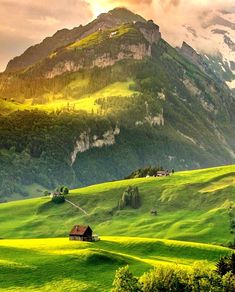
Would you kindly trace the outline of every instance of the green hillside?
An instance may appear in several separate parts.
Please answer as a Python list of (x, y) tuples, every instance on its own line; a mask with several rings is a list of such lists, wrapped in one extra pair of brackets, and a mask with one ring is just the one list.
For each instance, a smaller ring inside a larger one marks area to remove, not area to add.
[[(235, 192), (235, 166), (229, 166), (202, 170), (176, 173), (170, 177), (134, 179), (101, 184), (69, 191), (68, 199), (82, 207), (89, 214), (86, 215), (68, 203), (57, 205), (51, 202), (50, 197), (45, 197), (0, 204), (0, 233), (2, 238), (32, 238), (66, 236), (73, 224), (88, 224), (101, 236), (107, 235), (124, 236), (153, 237), (209, 243), (226, 244), (233, 241), (229, 213), (234, 210)], [(141, 203), (141, 207), (137, 209), (127, 208), (123, 210), (117, 210), (118, 202), (127, 186), (134, 186), (139, 188)], [(157, 208), (158, 216), (149, 214), (153, 208)]]
[[(150, 165), (159, 165), (169, 169), (174, 168), (178, 170), (195, 169), (235, 163), (234, 124), (235, 110), (235, 98), (227, 86), (213, 79), (162, 39), (159, 27), (151, 21), (146, 21), (125, 9), (117, 9), (100, 17), (89, 25), (70, 31), (64, 30), (41, 44), (32, 48), (20, 57), (9, 63), (8, 70), (0, 75), (0, 202), (35, 196), (33, 185), (39, 190), (46, 188), (52, 189), (61, 183), (73, 188), (109, 181), (122, 179), (135, 169)], [(26, 58), (30, 52), (38, 52), (38, 57)], [(56, 40), (60, 34), (62, 39)]]
[(230, 253), (229, 249), (210, 245), (143, 238), (113, 237), (102, 237), (100, 242), (93, 243), (77, 242), (70, 241), (66, 238), (38, 239), (4, 240), (0, 240), (0, 290), (9, 291), (109, 291), (116, 269), (127, 264), (130, 266), (132, 272), (137, 276), (148, 270), (153, 266), (177, 264), (188, 269), (196, 261), (206, 260), (208, 265), (212, 265), (222, 256)]
[[(229, 249), (218, 245), (225, 245), (234, 240), (232, 232), (231, 222), (235, 217), (235, 166), (228, 166), (194, 171), (179, 172), (168, 177), (135, 179), (106, 183), (78, 189), (71, 191), (67, 198), (84, 209), (87, 215), (67, 202), (59, 205), (51, 202), (49, 197), (36, 198), (0, 204), (0, 232), (1, 236), (0, 245), (0, 290), (7, 291), (75, 291), (109, 291), (117, 269), (128, 264), (134, 275), (139, 276), (149, 269), (163, 265), (176, 265), (188, 270), (199, 261), (203, 261), (202, 265), (213, 268), (220, 257), (232, 253)], [(69, 241), (68, 234), (73, 224), (90, 224), (95, 233), (100, 235), (101, 240), (93, 243)], [(123, 193), (129, 185), (138, 187), (142, 206), (138, 209), (127, 208), (119, 211), (116, 207)], [(156, 217), (149, 213), (155, 207), (158, 213)]]

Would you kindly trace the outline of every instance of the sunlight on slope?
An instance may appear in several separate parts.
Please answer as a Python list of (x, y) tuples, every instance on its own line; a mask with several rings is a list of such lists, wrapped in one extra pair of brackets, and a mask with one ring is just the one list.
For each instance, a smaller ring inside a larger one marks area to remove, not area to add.
[(101, 241), (93, 243), (71, 241), (67, 238), (0, 240), (0, 267), (1, 271), (0, 276), (0, 289), (19, 291), (68, 291), (73, 291), (71, 287), (76, 287), (76, 291), (82, 291), (94, 289), (90, 291), (109, 291), (115, 272), (117, 268), (128, 264), (135, 275), (140, 275), (152, 267), (162, 265), (177, 264), (187, 269), (191, 267), (195, 261), (203, 261), (207, 260), (207, 264), (211, 266), (222, 256), (231, 253), (228, 249), (211, 245), (158, 239), (131, 237), (101, 237)]
[[(73, 224), (90, 224), (95, 232), (102, 236), (106, 235), (113, 236), (138, 236), (181, 240), (208, 243), (227, 244), (233, 240), (230, 228), (228, 210), (235, 200), (235, 189), (234, 185), (212, 192), (201, 193), (200, 189), (208, 187), (226, 177), (233, 177), (235, 166), (228, 166), (209, 169), (176, 173), (170, 177), (156, 178), (144, 178), (110, 182), (77, 189), (71, 190), (68, 199), (85, 209), (88, 215), (83, 214), (69, 204), (56, 205), (51, 202), (50, 197), (44, 197), (36, 199), (18, 201), (0, 204), (0, 233), (2, 238), (19, 238), (62, 237), (67, 235)], [(139, 209), (127, 208), (121, 211), (117, 207), (124, 190), (129, 186), (134, 186), (139, 188), (142, 203)], [(159, 215), (153, 216), (150, 212), (153, 207), (157, 209)]]
[(212, 182), (211, 185), (208, 186), (200, 190), (201, 193), (212, 192), (224, 189), (235, 184), (235, 177), (228, 177), (224, 178), (215, 182)]
[(49, 93), (45, 94), (45, 98), (50, 101), (45, 104), (38, 104), (32, 105), (32, 99), (26, 100), (24, 104), (17, 103), (0, 100), (0, 105), (3, 112), (9, 112), (19, 110), (31, 110), (35, 109), (44, 110), (50, 112), (57, 110), (65, 110), (69, 109), (76, 110), (83, 110), (88, 112), (92, 112), (96, 113), (100, 106), (96, 104), (96, 100), (100, 98), (115, 97), (115, 98), (122, 97), (129, 97), (138, 92), (131, 90), (130, 87), (133, 83), (133, 81), (121, 82), (117, 82), (110, 85), (94, 93), (90, 94), (83, 95), (76, 99), (76, 90), (80, 89), (88, 84), (88, 80), (75, 80), (70, 83), (68, 87), (74, 92), (72, 96), (68, 96), (65, 100), (63, 94), (57, 94)]

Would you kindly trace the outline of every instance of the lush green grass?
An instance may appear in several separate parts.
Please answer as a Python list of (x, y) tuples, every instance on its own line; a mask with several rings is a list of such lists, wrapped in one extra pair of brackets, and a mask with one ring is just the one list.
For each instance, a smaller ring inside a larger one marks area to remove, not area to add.
[[(228, 166), (209, 169), (176, 173), (170, 177), (160, 178), (148, 178), (119, 181), (96, 185), (71, 191), (68, 197), (72, 201), (79, 204), (88, 212), (87, 216), (67, 203), (60, 205), (53, 204), (48, 197), (6, 203), (0, 204), (0, 233), (2, 238), (25, 238), (46, 237), (67, 236), (72, 225), (76, 223), (90, 224), (94, 231), (102, 236), (107, 235), (152, 237), (209, 243), (226, 244), (233, 240), (230, 230), (228, 211), (229, 207), (235, 204), (235, 187), (234, 183), (235, 173), (235, 166)], [(140, 192), (142, 204), (140, 209), (127, 209), (120, 211), (115, 209), (123, 192), (129, 185), (138, 186)], [(149, 213), (153, 207), (157, 209), (158, 215), (154, 216)]]
[(189, 269), (194, 261), (203, 260), (207, 260), (209, 265), (213, 265), (217, 261), (220, 256), (228, 254), (230, 251), (225, 248), (202, 244), (191, 243), (143, 238), (113, 237), (102, 237), (100, 242), (93, 243), (77, 242), (70, 241), (66, 238), (38, 239), (10, 240), (0, 240), (0, 290), (9, 291), (108, 291), (111, 286), (115, 271), (119, 267), (128, 264), (135, 275), (139, 275), (153, 266), (164, 265), (175, 263)]
[(99, 31), (91, 34), (84, 38), (68, 46), (67, 49), (71, 50), (72, 49), (86, 49), (100, 45), (108, 41), (117, 39), (121, 38), (121, 39), (126, 36), (129, 38), (135, 38), (139, 39), (140, 38), (138, 30), (132, 25), (130, 24), (126, 24), (116, 28), (103, 31)]
[(76, 92), (80, 90), (82, 86), (86, 87), (88, 81), (79, 79), (71, 82), (68, 86), (70, 94), (65, 99), (66, 93), (61, 93), (55, 94), (51, 92), (44, 94), (45, 99), (49, 101), (44, 104), (32, 104), (32, 99), (28, 99), (23, 103), (12, 102), (1, 100), (0, 99), (1, 113), (7, 113), (12, 112), (18, 110), (32, 110), (36, 109), (43, 110), (48, 112), (52, 112), (56, 110), (67, 109), (69, 103), (69, 108), (79, 110), (83, 110), (89, 112), (96, 111), (101, 107), (95, 101), (100, 98), (115, 97), (128, 97), (138, 92), (136, 92), (130, 89), (130, 85), (132, 85), (133, 81), (120, 82), (116, 82), (107, 86), (102, 89), (95, 92), (91, 94), (87, 94), (80, 96), (76, 99)]
[[(154, 266), (178, 264), (188, 269), (197, 261), (207, 261), (209, 265), (214, 267), (215, 262), (222, 256), (231, 252), (228, 248), (202, 243), (225, 243), (232, 240), (229, 224), (228, 209), (235, 202), (234, 190), (235, 166), (229, 166), (209, 169), (176, 173), (170, 177), (160, 178), (148, 178), (119, 181), (96, 185), (71, 191), (69, 198), (73, 202), (77, 203), (87, 211), (89, 215), (84, 215), (77, 209), (66, 203), (59, 205), (52, 204), (49, 197), (24, 200), (0, 204), (0, 235), (4, 239), (0, 240), (0, 290), (7, 291), (106, 291), (110, 289), (115, 272), (117, 268), (128, 264), (137, 277)], [(67, 236), (71, 228), (76, 223), (90, 224), (94, 231), (101, 236), (101, 241), (94, 243), (77, 242), (69, 241)], [(130, 209), (119, 211), (115, 209), (118, 201), (123, 192), (129, 185), (138, 186), (141, 196), (142, 206), (139, 210)], [(154, 207), (158, 208), (158, 216), (151, 215), (150, 210)], [(29, 238), (27, 239), (6, 239), (7, 238)], [(167, 240), (167, 238), (179, 240)]]

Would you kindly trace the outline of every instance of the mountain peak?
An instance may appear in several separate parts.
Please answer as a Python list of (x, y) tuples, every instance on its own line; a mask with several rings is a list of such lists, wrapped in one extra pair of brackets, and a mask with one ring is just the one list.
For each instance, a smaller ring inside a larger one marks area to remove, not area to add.
[(7, 65), (6, 72), (12, 72), (24, 69), (44, 59), (49, 55), (59, 48), (67, 45), (76, 41), (80, 40), (97, 31), (112, 28), (126, 23), (143, 22), (147, 22), (144, 18), (139, 15), (132, 12), (126, 8), (122, 7), (118, 7), (106, 13), (103, 13), (96, 18), (96, 19), (84, 26), (81, 25), (70, 30), (65, 28), (60, 30), (52, 36), (45, 39), (40, 43), (27, 49), (23, 54), (11, 60)]
[(97, 18), (97, 20), (101, 19), (106, 20), (110, 18), (112, 18), (116, 20), (117, 22), (117, 20), (122, 23), (128, 23), (140, 21), (141, 22), (146, 22), (146, 20), (141, 16), (135, 13), (124, 7), (118, 7), (108, 11), (110, 12), (100, 14)]

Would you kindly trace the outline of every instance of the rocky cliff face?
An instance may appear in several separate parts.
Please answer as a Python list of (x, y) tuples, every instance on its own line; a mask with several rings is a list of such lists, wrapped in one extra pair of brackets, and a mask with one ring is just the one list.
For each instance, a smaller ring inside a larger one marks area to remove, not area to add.
[[(146, 57), (151, 55), (151, 46), (147, 44), (141, 43), (139, 44), (125, 45), (121, 45), (119, 51), (116, 55), (109, 53), (111, 52), (98, 55), (87, 54), (87, 59), (83, 58), (79, 58), (79, 59), (75, 61), (71, 60), (66, 60), (58, 63), (49, 71), (45, 73), (44, 78), (53, 78), (66, 72), (74, 72), (78, 71), (83, 68), (84, 69), (91, 69), (95, 67), (105, 68), (105, 67), (114, 65), (118, 61), (127, 59), (142, 60)], [(90, 60), (88, 63), (88, 59)]]
[(185, 42), (183, 42), (181, 48), (179, 50), (183, 56), (184, 55), (187, 58), (191, 60), (191, 62), (192, 62), (197, 65), (201, 65), (201, 59), (199, 54), (189, 45)]
[(161, 38), (161, 34), (159, 30), (159, 26), (155, 24), (152, 20), (150, 20), (146, 23), (142, 22), (138, 22), (135, 24), (139, 29), (145, 38), (151, 45), (155, 43), (156, 44), (158, 43)]
[[(45, 69), (41, 70), (45, 72), (43, 77), (49, 78), (53, 78), (66, 72), (75, 72), (81, 69), (91, 69), (95, 67), (105, 68), (105, 67), (114, 65), (118, 61), (129, 59), (138, 60), (142, 60), (146, 57), (151, 57), (152, 53), (152, 46), (158, 44), (161, 38), (161, 34), (158, 26), (151, 21), (145, 23), (141, 22), (137, 22), (134, 24), (128, 24), (127, 27), (122, 27), (117, 28), (117, 31), (113, 31), (108, 34), (107, 31), (104, 33), (99, 31), (97, 35), (93, 35), (94, 38), (103, 39), (102, 41), (97, 41), (97, 45), (90, 45), (89, 39), (83, 39), (85, 45), (76, 42), (55, 53), (55, 58), (47, 58), (43, 65)], [(130, 30), (124, 38), (122, 34), (125, 29)]]
[(114, 129), (112, 129), (105, 132), (102, 136), (103, 137), (99, 137), (95, 135), (91, 138), (90, 133), (86, 132), (83, 132), (76, 141), (76, 143), (73, 151), (71, 154), (71, 165), (73, 165), (76, 159), (78, 154), (86, 151), (92, 148), (101, 148), (105, 146), (110, 146), (114, 144), (115, 142), (115, 136), (119, 135), (120, 131), (121, 130), (117, 127)]

